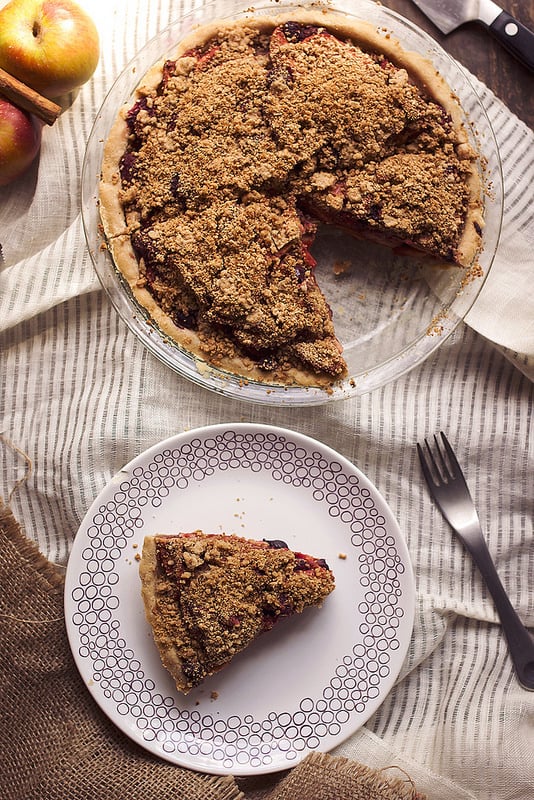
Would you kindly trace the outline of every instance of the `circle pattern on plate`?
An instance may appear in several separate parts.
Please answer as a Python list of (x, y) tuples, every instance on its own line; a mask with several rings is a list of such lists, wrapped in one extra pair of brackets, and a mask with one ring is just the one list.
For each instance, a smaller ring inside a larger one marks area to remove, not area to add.
[[(267, 770), (275, 754), (290, 765), (301, 759), (307, 751), (320, 749), (327, 738), (339, 736), (353, 715), (365, 714), (368, 705), (378, 699), (383, 681), (391, 677), (391, 659), (401, 646), (398, 629), (405, 612), (401, 601), (403, 594), (400, 577), (406, 571), (394, 536), (388, 533), (385, 518), (377, 507), (371, 491), (339, 461), (326, 458), (322, 452), (307, 449), (278, 432), (245, 432), (225, 428), (223, 433), (193, 438), (177, 447), (163, 448), (116, 483), (110, 500), (95, 507), (86, 528), (87, 544), (80, 553), (83, 566), (70, 590), (72, 612), (70, 622), (77, 632), (77, 657), (90, 665), (91, 679), (121, 718), (129, 718), (143, 743), (158, 745), (162, 755), (178, 761), (182, 757), (207, 759), (220, 771), (238, 771), (243, 768)], [(171, 491), (187, 490), (191, 482), (202, 482), (217, 472), (235, 469), (268, 472), (272, 480), (307, 488), (317, 503), (326, 504), (329, 514), (348, 528), (350, 542), (356, 553), (363, 596), (358, 605), (358, 627), (351, 650), (345, 654), (331, 676), (326, 676), (321, 698), (301, 698), (297, 712), (272, 712), (260, 720), (250, 714), (223, 719), (179, 707), (177, 696), (162, 696), (122, 633), (120, 624), (117, 563), (131, 540), (143, 525), (142, 507), (158, 508)]]

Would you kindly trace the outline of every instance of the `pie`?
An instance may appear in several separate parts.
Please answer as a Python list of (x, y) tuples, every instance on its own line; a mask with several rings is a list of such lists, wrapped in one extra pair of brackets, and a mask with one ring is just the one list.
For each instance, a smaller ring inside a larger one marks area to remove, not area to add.
[(99, 200), (107, 247), (135, 298), (158, 329), (203, 362), (246, 378), (275, 383), (331, 387), (348, 372), (329, 306), (321, 290), (310, 248), (319, 224), (335, 225), (354, 235), (443, 265), (472, 269), (480, 249), (483, 220), (481, 159), (469, 140), (458, 100), (430, 63), (372, 25), (320, 8), (204, 25), (182, 42), (174, 57), (153, 67), (139, 84), (134, 99), (121, 110), (105, 144)]
[(179, 691), (186, 694), (210, 675), (220, 670), (238, 653), (249, 645), (262, 633), (271, 629), (280, 618), (301, 612), (308, 606), (319, 606), (334, 588), (334, 576), (324, 560), (290, 550), (283, 541), (252, 540), (233, 535), (195, 532), (145, 537), (140, 565), (140, 573), (145, 610), (163, 665), (171, 674)]

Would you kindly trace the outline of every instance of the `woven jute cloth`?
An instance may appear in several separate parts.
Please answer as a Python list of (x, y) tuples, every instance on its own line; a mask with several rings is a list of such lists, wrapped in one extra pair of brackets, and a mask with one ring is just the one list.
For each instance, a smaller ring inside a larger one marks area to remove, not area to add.
[(163, 800), (242, 800), (259, 797), (270, 800), (424, 800), (407, 776), (386, 774), (348, 760), (314, 753), (291, 772), (261, 780), (237, 782), (232, 776), (212, 777), (181, 768), (153, 757), (122, 734), (97, 707), (80, 677), (70, 652), (64, 624), (62, 571), (47, 560), (25, 536), (9, 508), (0, 501), (0, 696), (2, 768), (0, 772), (0, 799), (7, 800)]

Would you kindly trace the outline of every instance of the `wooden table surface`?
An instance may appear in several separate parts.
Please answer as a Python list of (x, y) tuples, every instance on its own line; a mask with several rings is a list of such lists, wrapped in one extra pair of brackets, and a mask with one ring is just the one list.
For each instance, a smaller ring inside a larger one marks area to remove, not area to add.
[[(467, 23), (448, 35), (443, 35), (418, 8), (411, 0), (382, 0), (382, 4), (392, 9), (411, 21), (430, 34), (446, 51), (483, 82), (524, 122), (534, 129), (534, 74), (513, 58), (503, 46), (497, 42), (483, 25), (476, 23)], [(534, 30), (534, 0), (507, 0), (505, 5), (498, 0), (498, 4), (532, 30)]]

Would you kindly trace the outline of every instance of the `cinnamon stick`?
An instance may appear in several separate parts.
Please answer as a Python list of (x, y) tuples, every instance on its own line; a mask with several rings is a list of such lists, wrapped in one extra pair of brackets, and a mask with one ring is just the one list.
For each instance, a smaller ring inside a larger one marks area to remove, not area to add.
[(53, 102), (44, 97), (28, 86), (0, 68), (0, 93), (16, 105), (25, 110), (33, 114), (49, 125), (54, 124), (61, 112), (61, 107)]

